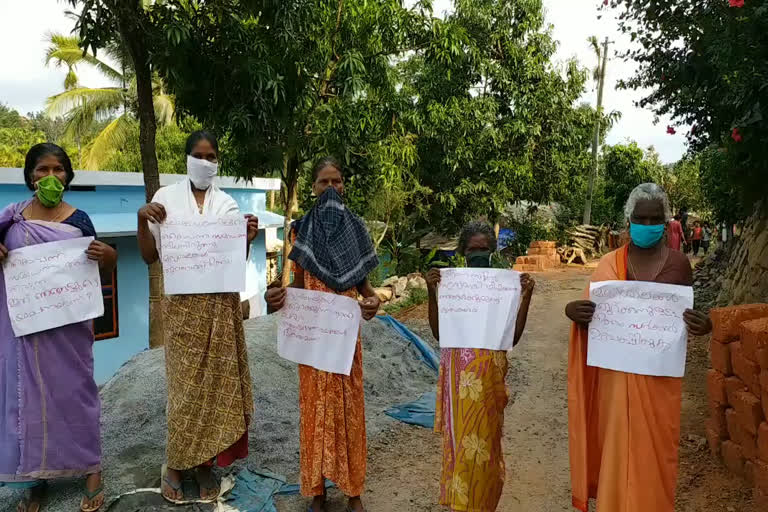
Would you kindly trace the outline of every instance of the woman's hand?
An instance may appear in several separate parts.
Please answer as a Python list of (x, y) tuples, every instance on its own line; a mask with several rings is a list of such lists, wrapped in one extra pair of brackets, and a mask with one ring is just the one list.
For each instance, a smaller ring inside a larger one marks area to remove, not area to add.
[(271, 312), (275, 312), (280, 310), (284, 305), (287, 294), (286, 289), (282, 287), (275, 287), (267, 290), (265, 294), (265, 299), (267, 303), (268, 308)]
[(371, 319), (375, 316), (379, 309), (380, 303), (380, 299), (375, 295), (365, 298), (360, 302), (360, 306), (362, 311), (362, 316), (366, 321)]
[(0, 243), (0, 263), (4, 261), (7, 258), (8, 254), (8, 250), (4, 245)]
[(258, 234), (259, 224), (258, 218), (256, 216), (249, 214), (245, 215), (245, 217), (247, 220), (247, 240), (249, 244), (255, 239)]
[(431, 268), (428, 272), (425, 277), (426, 282), (427, 284), (428, 290), (434, 292), (437, 288), (441, 281), (441, 276), (440, 269), (436, 268)]
[(148, 221), (156, 224), (161, 223), (165, 220), (167, 215), (164, 206), (159, 203), (148, 203), (138, 210), (138, 215), (139, 219), (146, 222)]
[(116, 260), (116, 251), (110, 246), (97, 240), (93, 240), (89, 245), (88, 249), (85, 251), (88, 258), (90, 260), (98, 262), (99, 266), (103, 268), (112, 266)]
[(577, 300), (569, 303), (566, 307), (565, 312), (568, 318), (572, 320), (572, 321), (581, 325), (586, 325), (591, 322), (594, 314), (596, 305), (592, 302), (588, 300)]
[(524, 273), (520, 275), (521, 288), (522, 296), (528, 298), (530, 298), (535, 287), (535, 280), (528, 273)]
[(683, 317), (684, 321), (688, 329), (689, 333), (695, 336), (700, 336), (708, 334), (712, 329), (712, 324), (709, 316), (702, 312), (696, 310), (688, 309), (684, 312)]

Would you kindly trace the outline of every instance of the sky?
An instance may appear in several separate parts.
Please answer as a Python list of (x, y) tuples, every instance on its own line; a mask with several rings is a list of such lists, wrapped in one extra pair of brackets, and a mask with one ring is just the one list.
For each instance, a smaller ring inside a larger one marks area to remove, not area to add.
[[(0, 0), (0, 47), (5, 49), (0, 70), (0, 101), (24, 114), (45, 109), (46, 98), (62, 90), (66, 69), (45, 65), (46, 35), (50, 32), (70, 33), (75, 22), (64, 15), (68, 5), (60, 0), (28, 0), (20, 1)], [(622, 118), (608, 134), (607, 143), (612, 144), (635, 140), (643, 149), (653, 145), (665, 163), (673, 163), (685, 153), (685, 129), (678, 129), (676, 135), (667, 135), (666, 130), (669, 120), (663, 118), (654, 126), (652, 112), (634, 107), (633, 102), (643, 97), (641, 92), (616, 90), (616, 82), (633, 74), (634, 64), (612, 58), (608, 63), (604, 107), (607, 111), (616, 110), (622, 112)], [(590, 36), (597, 36), (601, 41), (606, 37), (615, 42), (614, 48), (627, 49), (628, 41), (619, 33), (617, 21), (607, 11), (597, 20), (599, 0), (544, 0), (547, 22), (553, 25), (553, 36), (559, 43), (556, 59), (561, 62), (576, 56), (582, 65), (591, 69), (596, 65), (596, 58), (587, 41)], [(100, 87), (112, 85), (98, 73), (84, 67), (77, 72), (81, 83), (90, 87)], [(435, 13), (442, 13), (450, 9), (451, 0), (435, 0)], [(583, 99), (594, 105), (596, 101), (595, 85), (591, 81)]]

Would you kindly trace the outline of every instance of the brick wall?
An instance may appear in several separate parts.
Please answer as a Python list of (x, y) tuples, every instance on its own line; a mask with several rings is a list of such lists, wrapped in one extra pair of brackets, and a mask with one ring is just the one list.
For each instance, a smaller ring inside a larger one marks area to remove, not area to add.
[(710, 313), (713, 324), (713, 332), (710, 347), (712, 368), (707, 375), (707, 384), (710, 415), (706, 426), (707, 438), (712, 455), (719, 458), (730, 471), (744, 478), (746, 484), (754, 488), (754, 500), (758, 510), (768, 510), (768, 404), (768, 304), (752, 304), (712, 309)]

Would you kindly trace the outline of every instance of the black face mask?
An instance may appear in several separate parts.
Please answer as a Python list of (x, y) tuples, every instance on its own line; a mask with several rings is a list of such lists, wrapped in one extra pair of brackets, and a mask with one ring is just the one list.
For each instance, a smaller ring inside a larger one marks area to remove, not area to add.
[(478, 268), (491, 268), (491, 251), (476, 251), (478, 252), (473, 252), (466, 255), (466, 261), (467, 267)]

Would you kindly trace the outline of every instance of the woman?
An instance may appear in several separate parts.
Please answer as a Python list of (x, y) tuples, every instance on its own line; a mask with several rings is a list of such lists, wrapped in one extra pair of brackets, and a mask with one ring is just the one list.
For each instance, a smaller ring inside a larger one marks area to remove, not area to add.
[[(677, 470), (677, 453), (680, 430), (681, 378), (639, 375), (586, 366), (588, 340), (587, 329), (595, 311), (595, 304), (586, 299), (567, 304), (566, 314), (574, 323), (571, 330), (568, 384), (570, 453), (573, 507), (587, 512), (589, 498), (596, 498), (598, 511), (625, 512), (673, 512)], [(669, 249), (662, 241), (669, 208), (666, 194), (657, 184), (647, 183), (634, 188), (626, 203), (625, 214), (630, 224), (631, 243), (603, 257), (592, 277), (591, 281), (630, 280), (692, 286), (692, 272), (690, 262), (684, 253)], [(698, 336), (710, 332), (711, 324), (706, 314), (688, 309), (683, 318), (689, 333)]]
[[(13, 334), (3, 285), (0, 290), (0, 398), (3, 420), (0, 424), (0, 485), (26, 489), (26, 497), (18, 504), (17, 512), (35, 512), (40, 511), (47, 481), (56, 478), (86, 477), (81, 506), (83, 512), (97, 511), (104, 502), (100, 463), (100, 400), (93, 374), (93, 321), (80, 322), (17, 338)], [(8, 251), (38, 244), (82, 237), (95, 237), (96, 233), (87, 214), (63, 201), (63, 195), (74, 178), (71, 160), (61, 147), (49, 143), (34, 145), (25, 156), (24, 181), (34, 193), (34, 198), (6, 207), (0, 214), (0, 264), (7, 257)], [(86, 252), (105, 274), (112, 272), (116, 263), (116, 250), (94, 239)]]
[[(364, 487), (367, 454), (365, 422), (361, 340), (359, 336), (350, 376), (324, 372), (308, 366), (299, 365), (300, 447), (301, 494), (313, 499), (310, 511), (323, 512), (326, 499), (324, 482), (326, 478), (334, 482), (347, 497), (349, 511), (364, 512), (360, 496)], [(293, 224), (294, 247), (289, 256), (294, 263), (294, 278), (291, 287), (344, 295), (356, 299), (360, 293), (364, 298), (360, 303), (364, 320), (370, 320), (378, 310), (380, 303), (366, 276), (379, 264), (365, 223), (343, 205), (344, 184), (341, 164), (329, 157), (318, 161), (313, 170), (313, 194), (319, 198), (308, 214)], [(286, 294), (285, 288), (272, 288), (264, 295), (271, 312), (278, 311), (284, 305)]]
[(703, 236), (702, 229), (700, 222), (696, 221), (692, 230), (692, 237), (693, 256), (698, 256), (699, 250)]
[(674, 250), (680, 251), (684, 235), (680, 221), (680, 217), (679, 214), (673, 217), (668, 226), (667, 235), (668, 247)]
[[(248, 454), (248, 427), (253, 411), (252, 393), (239, 294), (233, 293), (163, 296), (164, 341), (168, 392), (167, 415), (168, 430), (167, 447), (167, 465), (163, 467), (162, 494), (171, 503), (185, 502), (182, 490), (182, 472), (194, 469), (202, 501), (215, 501), (220, 493), (219, 485), (212, 475), (213, 463), (223, 468)], [(215, 137), (207, 132), (198, 131), (191, 134), (186, 143), (187, 165), (187, 179), (159, 190), (151, 202), (138, 211), (138, 240), (143, 259), (148, 265), (159, 261), (160, 226), (168, 214), (193, 216), (198, 215), (223, 216), (240, 214), (237, 203), (212, 182), (218, 171), (218, 145)], [(258, 219), (247, 214), (247, 239), (249, 248), (258, 231)]]
[[(440, 504), (449, 507), (451, 511), (492, 512), (497, 508), (504, 482), (505, 470), (501, 442), (505, 408), (508, 400), (505, 381), (508, 368), (506, 351), (464, 348), (460, 349), (442, 349), (438, 383), (435, 420), (435, 431), (443, 434), (443, 455)], [(466, 225), (460, 234), (458, 253), (465, 257), (469, 267), (490, 267), (490, 258), (497, 244), (492, 226), (484, 222), (473, 222)], [(434, 337), (439, 340), (439, 324), (437, 291), (441, 277), (439, 269), (432, 269), (427, 273), (429, 323)], [(527, 274), (521, 274), (522, 297), (517, 316), (513, 345), (517, 344), (524, 330), (535, 281)]]
[(705, 222), (702, 228), (702, 239), (701, 246), (704, 254), (707, 254), (711, 243), (712, 235), (712, 229), (709, 223)]

